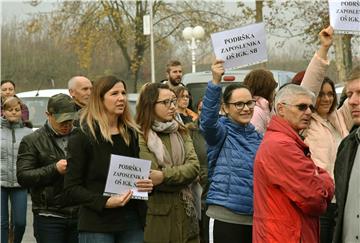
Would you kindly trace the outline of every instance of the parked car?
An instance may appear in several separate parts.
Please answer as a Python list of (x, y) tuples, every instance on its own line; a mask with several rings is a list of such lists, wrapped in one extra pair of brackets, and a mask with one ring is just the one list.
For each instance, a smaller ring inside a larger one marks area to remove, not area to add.
[(35, 130), (44, 125), (45, 122), (47, 118), (45, 113), (47, 109), (47, 104), (50, 97), (56, 94), (62, 93), (65, 94), (69, 95), (69, 93), (68, 89), (46, 89), (42, 90), (36, 90), (18, 93), (16, 95), (26, 104), (29, 109), (29, 119), (32, 123), (33, 125), (33, 129)]
[[(207, 86), (208, 81), (212, 80), (212, 75), (211, 71), (203, 71), (205, 72), (188, 73), (183, 76), (182, 83), (187, 87), (191, 94), (193, 100), (192, 101), (193, 107), (195, 107), (199, 99), (203, 97)], [(223, 75), (222, 80), (220, 84), (224, 90), (227, 85), (235, 82), (242, 83), (245, 77), (251, 70), (229, 70)], [(278, 88), (286, 83), (290, 82), (293, 77), (296, 73), (294, 72), (278, 70), (270, 70), (273, 74), (275, 79), (278, 83)]]

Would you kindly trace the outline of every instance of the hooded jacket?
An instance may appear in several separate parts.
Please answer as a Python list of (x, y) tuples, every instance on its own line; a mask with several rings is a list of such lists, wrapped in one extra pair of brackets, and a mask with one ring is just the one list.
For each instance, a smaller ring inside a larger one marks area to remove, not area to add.
[(254, 113), (251, 122), (259, 133), (264, 134), (266, 130), (271, 118), (274, 114), (270, 109), (269, 106), (269, 101), (262, 97), (258, 96), (254, 96), (254, 97), (256, 101), (256, 105), (254, 108)]
[(326, 211), (327, 206), (334, 194), (334, 182), (326, 171), (316, 166), (310, 157), (308, 147), (287, 121), (278, 116), (273, 116), (270, 122), (266, 133), (257, 153), (254, 166), (254, 200), (253, 233), (253, 242), (257, 243), (278, 242), (297, 243), (301, 242), (306, 243), (312, 243), (319, 242), (319, 216)]
[(19, 146), (21, 139), (33, 131), (29, 128), (25, 127), (21, 121), (17, 123), (11, 123), (5, 118), (1, 117), (1, 125), (0, 129), (1, 133), (1, 160), (0, 158), (1, 164), (1, 187), (20, 187), (17, 181), (16, 172), (16, 163)]

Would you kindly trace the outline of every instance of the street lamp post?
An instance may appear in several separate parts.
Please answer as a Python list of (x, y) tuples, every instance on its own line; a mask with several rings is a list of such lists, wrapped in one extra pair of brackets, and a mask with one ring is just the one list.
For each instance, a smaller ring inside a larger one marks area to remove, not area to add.
[(193, 73), (196, 72), (196, 50), (198, 46), (197, 46), (200, 41), (204, 36), (205, 31), (204, 31), (203, 27), (199, 26), (197, 26), (193, 28), (191, 27), (187, 27), (183, 30), (183, 34), (182, 32), (184, 38), (187, 42), (188, 46), (191, 51), (192, 59), (192, 71)]

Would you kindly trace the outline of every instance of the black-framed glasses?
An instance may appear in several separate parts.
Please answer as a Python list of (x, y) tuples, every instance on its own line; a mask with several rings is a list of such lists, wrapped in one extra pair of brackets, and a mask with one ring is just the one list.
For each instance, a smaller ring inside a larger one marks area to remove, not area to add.
[(255, 107), (256, 101), (254, 100), (250, 100), (246, 102), (238, 101), (240, 102), (227, 103), (225, 104), (229, 104), (234, 105), (237, 110), (241, 110), (244, 109), (245, 105), (250, 109), (253, 109)]
[(172, 103), (175, 107), (177, 104), (177, 100), (176, 98), (174, 99), (168, 99), (157, 101), (156, 100), (156, 104), (160, 103), (164, 105), (168, 108), (171, 106)]
[(299, 104), (295, 105), (291, 104), (283, 103), (282, 104), (290, 106), (294, 106), (297, 107), (298, 110), (303, 112), (306, 111), (309, 107), (312, 113), (313, 112), (315, 111), (315, 107), (311, 104), (310, 105), (306, 104)]

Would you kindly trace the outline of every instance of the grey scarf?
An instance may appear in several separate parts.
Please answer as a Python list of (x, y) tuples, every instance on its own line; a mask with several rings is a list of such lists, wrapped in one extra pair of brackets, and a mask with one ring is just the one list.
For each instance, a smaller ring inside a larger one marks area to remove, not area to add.
[[(149, 135), (147, 144), (151, 152), (153, 152), (158, 161), (158, 164), (162, 167), (170, 166), (175, 165), (180, 165), (184, 163), (185, 157), (184, 142), (181, 136), (178, 131), (178, 123), (174, 120), (165, 123), (161, 122), (155, 120), (154, 125), (153, 123), (152, 128), (149, 132)], [(169, 153), (159, 137), (156, 132), (168, 133), (170, 137), (171, 146), (172, 150), (170, 155)]]

